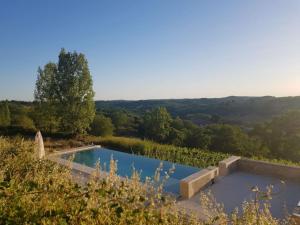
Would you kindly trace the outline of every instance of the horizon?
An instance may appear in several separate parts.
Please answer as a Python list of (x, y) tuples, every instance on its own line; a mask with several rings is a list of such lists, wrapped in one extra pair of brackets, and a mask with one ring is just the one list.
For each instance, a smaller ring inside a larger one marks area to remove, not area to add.
[[(94, 99), (95, 102), (100, 101), (147, 101), (172, 100), (188, 100), (207, 99), (218, 99), (235, 98), (268, 98), (266, 97), (273, 98), (296, 98), (300, 97), (300, 95), (288, 96), (273, 96), (269, 95), (255, 96), (244, 96), (233, 95), (229, 96), (213, 97), (205, 97), (187, 98), (158, 98), (146, 99), (148, 98), (142, 99)], [(8, 99), (0, 99), (0, 101), (6, 101), (25, 102), (25, 103), (30, 102), (34, 102), (34, 100), (26, 100)]]
[(78, 1), (60, 1), (42, 2), (34, 0), (23, 2), (5, 2), (0, 9), (0, 26), (4, 32), (0, 37), (0, 99), (23, 101), (32, 101), (38, 66), (42, 67), (50, 61), (57, 62), (59, 50), (64, 47), (67, 51), (77, 51), (86, 55), (93, 80), (96, 101), (129, 100), (188, 99), (209, 98), (221, 98), (225, 96), (269, 96), (284, 97), (300, 95), (300, 2), (273, 0), (242, 2), (235, 0), (217, 3), (209, 1), (143, 1), (121, 2), (92, 1), (85, 3)]

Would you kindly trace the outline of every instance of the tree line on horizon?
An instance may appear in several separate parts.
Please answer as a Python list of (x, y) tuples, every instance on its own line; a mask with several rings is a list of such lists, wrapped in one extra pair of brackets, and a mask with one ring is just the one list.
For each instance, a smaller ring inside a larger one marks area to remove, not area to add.
[(204, 149), (212, 151), (230, 153), (245, 156), (252, 156), (288, 159), (294, 161), (300, 161), (300, 111), (289, 112), (263, 123), (256, 124), (249, 130), (245, 130), (236, 125), (225, 123), (216, 116), (212, 116), (210, 124), (200, 126), (179, 116), (173, 117), (165, 107), (155, 107), (146, 111), (141, 115), (122, 109), (95, 109), (94, 94), (92, 80), (87, 61), (83, 54), (75, 52), (66, 52), (63, 48), (59, 54), (57, 63), (49, 62), (43, 68), (39, 68), (34, 94), (35, 98), (33, 106), (4, 101), (0, 102), (0, 126), (2, 131), (12, 127), (30, 131), (40, 130), (48, 135), (59, 134), (75, 135), (88, 134), (99, 136), (107, 136), (114, 135), (139, 137), (170, 145)]

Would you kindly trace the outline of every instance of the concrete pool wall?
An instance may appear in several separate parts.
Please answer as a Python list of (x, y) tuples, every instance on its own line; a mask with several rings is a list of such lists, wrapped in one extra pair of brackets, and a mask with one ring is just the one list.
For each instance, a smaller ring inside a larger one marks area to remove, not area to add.
[(239, 157), (235, 156), (231, 156), (231, 157), (219, 162), (219, 166), (220, 176), (225, 176), (232, 172), (236, 171), (236, 170), (248, 172), (250, 173), (262, 175), (274, 177), (282, 179), (300, 181), (300, 167), (298, 166), (292, 166), (275, 163), (267, 162), (263, 161), (244, 158)]
[(296, 166), (291, 166), (274, 163), (271, 163), (262, 161), (247, 159), (242, 158), (244, 159), (239, 160), (238, 163), (238, 169), (240, 170), (249, 172), (262, 175), (272, 176), (277, 177), (283, 179), (293, 180), (300, 181), (300, 167)]
[(216, 177), (218, 177), (219, 172), (219, 168), (215, 167), (209, 167), (205, 169), (204, 169), (185, 178), (181, 180), (180, 181), (180, 193), (181, 197), (186, 198), (190, 198), (200, 191), (201, 189), (213, 181)]

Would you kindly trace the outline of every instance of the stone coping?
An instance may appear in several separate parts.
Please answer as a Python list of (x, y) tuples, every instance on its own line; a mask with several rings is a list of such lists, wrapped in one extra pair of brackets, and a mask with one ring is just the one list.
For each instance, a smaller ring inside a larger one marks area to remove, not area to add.
[(300, 181), (300, 166), (285, 165), (283, 164), (264, 161), (245, 158), (240, 157), (236, 156), (232, 156), (228, 158), (219, 162), (220, 176), (225, 176), (232, 172), (238, 170), (250, 173), (274, 177), (282, 179), (293, 180)]
[(49, 156), (56, 156), (69, 153), (73, 153), (74, 151), (74, 153), (80, 151), (90, 150), (95, 148), (99, 148), (102, 146), (98, 145), (89, 145), (87, 146), (86, 146), (74, 148), (67, 149), (60, 151), (55, 152), (50, 154)]
[(228, 174), (236, 169), (237, 169), (239, 161), (240, 161), (241, 157), (236, 156), (232, 156), (230, 157), (225, 159), (219, 162), (219, 170), (220, 176), (224, 176), (228, 175)]
[[(100, 145), (90, 145), (88, 146), (79, 147), (75, 148), (67, 149), (60, 151), (55, 152), (47, 156), (46, 158), (49, 160), (59, 164), (63, 166), (70, 167), (72, 170), (73, 171), (81, 174), (85, 176), (89, 176), (93, 175), (96, 171), (96, 169), (82, 164), (78, 163), (65, 159), (61, 158), (61, 155), (71, 153), (75, 153), (75, 152), (88, 150), (101, 147)], [(100, 176), (102, 177), (100, 178), (104, 178), (109, 174), (105, 171), (101, 171)]]
[[(79, 163), (73, 162), (53, 155), (46, 158), (51, 161), (59, 164), (63, 166), (68, 167), (74, 172), (80, 174), (80, 175), (85, 177), (89, 177), (95, 174), (96, 173), (96, 169)], [(109, 176), (109, 172), (101, 170), (100, 172), (100, 176), (96, 178), (100, 179), (104, 179), (108, 177)], [(125, 180), (128, 178), (120, 176), (119, 175), (120, 180)]]
[(64, 166), (69, 167), (73, 170), (74, 170), (90, 175), (94, 172), (95, 172), (95, 169), (84, 165), (82, 164), (77, 163), (64, 159), (57, 157), (55, 157), (51, 156), (53, 157), (48, 157), (48, 159), (59, 164)]
[(216, 167), (208, 167), (208, 168), (200, 170), (200, 171), (193, 174), (181, 180), (180, 181), (180, 195), (184, 198), (190, 198), (200, 191), (203, 187), (207, 186), (210, 182), (213, 182), (216, 177), (217, 177), (219, 173), (219, 169)]
[(242, 159), (238, 161), (238, 170), (256, 174), (269, 176), (276, 177), (282, 179), (300, 181), (300, 167), (298, 166), (285, 165), (277, 163), (267, 162), (263, 161), (244, 158), (242, 158)]

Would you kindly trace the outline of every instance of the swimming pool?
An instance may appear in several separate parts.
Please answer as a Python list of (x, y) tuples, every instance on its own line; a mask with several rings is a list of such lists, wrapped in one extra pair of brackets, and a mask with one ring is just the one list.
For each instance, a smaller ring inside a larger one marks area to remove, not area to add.
[(62, 158), (67, 159), (74, 154), (75, 154), (74, 162), (82, 164), (90, 167), (94, 167), (99, 158), (102, 169), (105, 163), (107, 169), (109, 169), (109, 163), (112, 156), (114, 160), (117, 160), (117, 168), (118, 166), (117, 175), (124, 177), (130, 177), (133, 171), (133, 167), (139, 172), (141, 172), (141, 178), (143, 182), (146, 177), (153, 177), (157, 169), (162, 161), (163, 165), (161, 173), (162, 177), (174, 164), (175, 166), (175, 171), (170, 177), (164, 188), (165, 191), (173, 193), (179, 196), (179, 181), (184, 178), (192, 174), (201, 170), (200, 168), (193, 167), (180, 164), (175, 164), (167, 161), (163, 161), (155, 159), (137, 155), (131, 154), (126, 153), (101, 147), (102, 148), (95, 148), (88, 150), (80, 151), (73, 153), (67, 153), (62, 155)]

